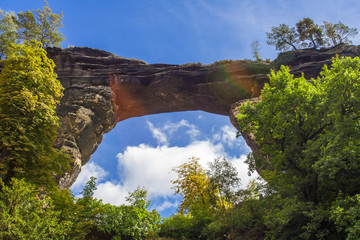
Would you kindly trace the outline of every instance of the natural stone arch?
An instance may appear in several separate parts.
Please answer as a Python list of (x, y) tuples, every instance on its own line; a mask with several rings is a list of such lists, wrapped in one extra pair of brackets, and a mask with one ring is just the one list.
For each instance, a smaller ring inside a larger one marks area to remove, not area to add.
[[(58, 180), (61, 188), (68, 188), (73, 184), (81, 170), (82, 166), (88, 161), (102, 140), (105, 133), (109, 132), (118, 122), (128, 118), (158, 113), (194, 110), (200, 110), (212, 113), (230, 116), (232, 123), (236, 128), (236, 122), (234, 116), (239, 101), (250, 98), (258, 97), (261, 89), (267, 80), (270, 67), (276, 68), (281, 64), (289, 65), (296, 76), (304, 72), (306, 77), (312, 77), (316, 76), (324, 64), (329, 64), (333, 55), (338, 54), (354, 56), (359, 55), (356, 47), (343, 45), (329, 50), (303, 50), (285, 53), (279, 56), (272, 64), (247, 61), (225, 61), (209, 65), (193, 64), (178, 65), (160, 64), (148, 64), (143, 61), (120, 57), (104, 51), (88, 48), (70, 48), (66, 49), (52, 48), (47, 49), (49, 57), (53, 59), (56, 65), (56, 72), (64, 88), (64, 95), (57, 110), (62, 125), (54, 146), (66, 148), (70, 153), (73, 161), (72, 170)], [(249, 135), (243, 133), (244, 138), (253, 151), (257, 150), (256, 144)]]

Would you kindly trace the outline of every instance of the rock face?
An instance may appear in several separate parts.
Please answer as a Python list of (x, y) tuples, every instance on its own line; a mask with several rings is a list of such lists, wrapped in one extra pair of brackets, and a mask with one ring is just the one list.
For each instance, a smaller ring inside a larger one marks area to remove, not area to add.
[[(237, 126), (234, 116), (238, 101), (259, 96), (261, 89), (268, 79), (267, 75), (271, 68), (276, 68), (283, 64), (289, 65), (293, 73), (297, 76), (304, 72), (306, 77), (316, 77), (323, 65), (331, 63), (331, 58), (336, 55), (359, 56), (359, 47), (342, 45), (335, 48), (324, 50), (302, 50), (295, 52), (282, 53), (272, 64), (258, 63), (247, 61), (225, 61), (203, 66), (199, 64), (171, 65), (167, 64), (148, 64), (144, 61), (120, 57), (104, 51), (87, 48), (70, 48), (66, 49), (52, 48), (47, 48), (48, 56), (53, 59), (56, 65), (56, 72), (64, 88), (64, 95), (57, 109), (58, 114), (62, 125), (55, 143), (56, 147), (62, 147), (69, 151), (73, 160), (72, 170), (58, 180), (61, 188), (67, 188), (71, 186), (80, 172), (82, 167), (90, 158), (101, 142), (105, 133), (109, 132), (118, 122), (128, 118), (158, 113), (197, 110), (201, 110), (212, 113), (230, 116), (235, 127)], [(257, 146), (250, 136), (244, 136), (249, 145), (255, 152)]]

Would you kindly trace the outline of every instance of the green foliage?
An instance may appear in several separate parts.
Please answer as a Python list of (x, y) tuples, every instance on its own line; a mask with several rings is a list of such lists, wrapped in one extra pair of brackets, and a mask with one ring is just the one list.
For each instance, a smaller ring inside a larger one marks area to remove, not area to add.
[(17, 22), (19, 27), (18, 38), (24, 41), (36, 40), (42, 43), (44, 48), (52, 46), (59, 46), (64, 39), (64, 35), (58, 30), (63, 26), (61, 22), (63, 18), (63, 12), (59, 15), (52, 12), (47, 1), (45, 1), (45, 5), (42, 9), (32, 10), (33, 11), (20, 12), (18, 15)]
[(267, 183), (265, 188), (266, 198), (270, 203), (264, 221), (269, 230), (267, 238), (272, 239), (346, 239), (355, 239), (352, 235), (357, 236), (357, 227), (356, 197), (359, 192), (360, 172), (359, 158), (360, 154), (360, 84), (360, 58), (334, 58), (331, 70), (325, 66), (319, 78), (308, 81), (303, 77), (293, 78), (287, 67), (282, 66), (280, 71), (276, 73), (272, 71), (269, 83), (263, 89), (260, 102), (255, 105), (248, 103), (240, 107), (240, 113), (237, 117), (239, 122), (240, 131), (253, 133), (255, 140), (260, 147), (260, 151), (251, 155), (247, 160), (252, 170), (257, 169)]
[(5, 12), (0, 9), (0, 60), (6, 55), (7, 50), (11, 44), (23, 44), (32, 40), (40, 42), (44, 48), (55, 46), (60, 46), (60, 44), (65, 38), (63, 34), (58, 29), (63, 27), (62, 22), (63, 16), (62, 12), (60, 15), (52, 12), (47, 1), (45, 1), (45, 6), (41, 9), (36, 10), (21, 12), (16, 15), (12, 12)]
[(285, 24), (281, 24), (277, 27), (272, 27), (272, 31), (270, 33), (266, 33), (267, 35), (267, 43), (270, 45), (274, 45), (276, 48), (276, 50), (285, 51), (290, 49), (297, 50), (298, 35), (297, 34), (295, 30), (295, 28), (291, 28), (287, 25)]
[(16, 42), (17, 36), (18, 26), (16, 22), (16, 17), (14, 13), (12, 12), (7, 13), (5, 12), (0, 9), (0, 59), (2, 59), (5, 55), (5, 53), (11, 44)]
[(210, 182), (209, 186), (212, 190), (212, 191), (216, 193), (213, 200), (213, 205), (217, 206), (217, 205), (221, 207), (226, 208), (230, 207), (232, 203), (236, 202), (237, 197), (235, 191), (240, 185), (240, 178), (238, 177), (238, 173), (235, 167), (228, 161), (224, 158), (219, 157), (214, 159), (214, 161), (209, 164), (209, 171), (206, 172), (209, 177)]
[[(345, 191), (352, 191), (341, 183), (341, 174), (355, 174), (359, 169), (356, 159), (358, 155), (357, 140), (353, 140), (358, 136), (356, 120), (358, 115), (357, 109), (359, 90), (358, 86), (359, 72), (359, 58), (334, 59), (332, 70), (325, 67), (319, 79), (308, 82), (302, 77), (294, 79), (290, 73), (288, 68), (284, 67), (277, 73), (272, 72), (270, 79), (270, 84), (266, 85), (262, 92), (262, 101), (254, 107), (249, 104), (242, 106), (238, 118), (241, 130), (254, 133), (256, 141), (262, 146), (260, 154), (254, 158), (257, 167), (263, 170), (265, 180), (269, 182), (284, 183), (284, 186), (291, 183), (291, 188), (298, 186), (295, 190), (300, 199), (308, 201), (317, 201), (318, 182), (321, 183), (318, 178), (327, 177), (338, 180), (333, 184)], [(285, 189), (285, 193), (292, 189)]]
[(91, 176), (89, 181), (86, 184), (82, 192), (81, 193), (83, 197), (83, 199), (92, 199), (94, 194), (94, 192), (97, 188), (96, 187), (96, 178), (92, 176)]
[(204, 228), (213, 220), (208, 218), (208, 216), (204, 215), (200, 218), (199, 216), (195, 217), (190, 214), (183, 215), (183, 214), (178, 213), (163, 219), (159, 233), (160, 236), (173, 238), (174, 239), (208, 239), (202, 233)]
[(52, 147), (52, 143), (57, 135), (57, 130), (59, 126), (59, 120), (55, 111), (56, 106), (62, 96), (61, 92), (62, 88), (60, 83), (56, 78), (53, 61), (47, 58), (46, 53), (41, 47), (41, 43), (31, 42), (24, 45), (11, 45), (7, 52), (7, 58), (2, 61), (3, 68), (0, 75), (0, 174), (7, 184), (12, 177), (20, 178), (24, 178), (28, 181), (42, 187), (55, 185), (54, 177), (54, 173), (58, 174), (62, 173), (63, 168), (68, 168), (69, 159), (60, 151)]
[(76, 200), (69, 190), (65, 190), (55, 189), (50, 193), (40, 195), (35, 186), (19, 179), (13, 178), (9, 184), (5, 185), (0, 179), (0, 239), (68, 239), (145, 239), (149, 237), (156, 237), (158, 230), (158, 226), (160, 222), (160, 215), (154, 210), (150, 212), (147, 209), (150, 203), (146, 200), (147, 196), (146, 190), (138, 188), (134, 192), (130, 193), (128, 198), (131, 203), (130, 205), (115, 206), (103, 203), (99, 200), (93, 198), (93, 191), (95, 188), (96, 179), (92, 178), (87, 184), (84, 190), (88, 195)]
[(211, 199), (215, 192), (211, 191), (210, 187), (210, 181), (209, 177), (199, 163), (198, 158), (192, 157), (189, 162), (177, 167), (173, 169), (178, 175), (178, 179), (173, 181), (175, 192), (182, 196), (182, 201), (179, 207), (179, 213), (185, 213), (192, 212), (193, 214), (198, 211), (211, 211)]
[(260, 188), (260, 184), (253, 181), (249, 183), (246, 189), (238, 192), (239, 202), (231, 208), (226, 209), (226, 211), (216, 215), (215, 219), (202, 231), (202, 235), (208, 239), (264, 239), (265, 235), (265, 227), (263, 217), (265, 214), (267, 203), (265, 199), (261, 199)]
[(156, 210), (152, 210), (150, 213), (147, 209), (151, 203), (147, 199), (147, 193), (146, 189), (140, 189), (139, 187), (133, 192), (129, 193), (129, 197), (127, 197), (127, 200), (130, 204), (130, 206), (122, 206), (123, 212), (124, 212), (123, 223), (120, 228), (125, 239), (143, 239), (156, 233), (158, 229), (158, 225), (160, 222), (160, 216)]
[(251, 47), (253, 55), (253, 56), (257, 62), (261, 62), (262, 60), (259, 55), (259, 51), (261, 46), (260, 45), (258, 41), (257, 40), (251, 43)]
[(318, 26), (320, 25), (315, 24), (313, 20), (309, 18), (304, 18), (297, 23), (296, 22), (296, 27), (290, 27), (285, 24), (281, 24), (277, 27), (272, 27), (271, 32), (266, 33), (267, 35), (267, 44), (276, 46), (276, 50), (285, 51), (290, 50), (288, 49), (297, 50), (298, 46), (305, 48), (311, 47), (316, 48), (323, 46), (335, 46), (342, 43), (351, 43), (348, 37), (353, 37), (358, 33), (356, 28), (350, 28), (339, 21), (339, 23), (335, 24), (324, 21), (324, 25)]
[[(86, 239), (86, 236), (90, 231), (92, 225), (90, 221), (86, 218), (84, 214), (85, 210), (84, 206), (77, 203), (75, 198), (69, 189), (55, 189), (47, 195), (51, 198), (53, 203), (53, 209), (59, 213), (58, 217), (61, 223), (66, 223), (71, 227), (67, 235), (67, 239), (72, 239), (77, 240)], [(92, 213), (88, 208), (86, 213)]]
[(322, 26), (323, 30), (323, 31), (327, 37), (325, 40), (326, 40), (326, 44), (329, 46), (336, 46), (336, 45), (344, 43), (351, 44), (352, 42), (349, 38), (349, 37), (353, 37), (358, 34), (357, 29), (355, 28), (350, 28), (339, 21), (338, 23), (331, 23), (324, 21), (324, 25)]
[(23, 180), (13, 178), (9, 185), (5, 185), (0, 179), (0, 186), (1, 190), (0, 195), (0, 239), (14, 240), (18, 240), (22, 239), (26, 240), (31, 239), (36, 239), (40, 240), (45, 239), (66, 239), (70, 230), (71, 223), (67, 222), (60, 222), (59, 216), (59, 212), (54, 210), (51, 199), (47, 197), (43, 196), (38, 197), (39, 193), (34, 185), (27, 183)]
[[(254, 133), (256, 140), (261, 147), (261, 156), (254, 156), (255, 166), (264, 170), (263, 176), (269, 184), (273, 183), (273, 176), (277, 176), (274, 181), (284, 183), (284, 187), (288, 184), (297, 182), (299, 187), (306, 174), (302, 161), (296, 162), (295, 160), (303, 156), (298, 156), (301, 152), (302, 148), (306, 147), (307, 139), (316, 131), (315, 127), (322, 128), (316, 123), (317, 110), (312, 108), (319, 98), (316, 94), (314, 83), (309, 83), (302, 77), (293, 79), (289, 72), (289, 68), (284, 67), (276, 74), (272, 72), (270, 78), (270, 83), (265, 86), (262, 92), (262, 101), (254, 107), (249, 104), (242, 106), (238, 118), (241, 130)], [(294, 189), (294, 192), (302, 192), (302, 189)], [(289, 193), (287, 188), (283, 188), (285, 194)]]
[(352, 196), (340, 196), (334, 203), (331, 208), (330, 215), (330, 219), (334, 221), (339, 232), (347, 235), (346, 239), (353, 240), (360, 238), (360, 195), (358, 194)]
[(159, 234), (160, 236), (169, 237), (176, 239), (197, 239), (198, 234), (196, 230), (197, 229), (194, 229), (193, 219), (190, 214), (185, 215), (178, 213), (166, 218), (164, 218), (162, 222)]
[(129, 205), (114, 206), (109, 204), (104, 204), (101, 200), (93, 199), (93, 192), (96, 188), (96, 178), (92, 177), (85, 187), (83, 193), (83, 197), (77, 200), (76, 204), (80, 206), (76, 211), (78, 215), (79, 213), (78, 220), (84, 224), (78, 226), (86, 235), (85, 239), (144, 239), (152, 236), (156, 236), (158, 229), (158, 225), (160, 222), (160, 214), (154, 210), (148, 211), (147, 209), (151, 203), (147, 200), (147, 193), (146, 189), (137, 188), (134, 192), (130, 193), (126, 200), (131, 204)]
[(179, 209), (179, 213), (164, 219), (161, 226), (160, 235), (177, 239), (209, 239), (212, 230), (209, 226), (217, 219), (221, 219), (221, 216), (226, 216), (231, 210), (233, 206), (237, 201), (236, 191), (240, 182), (236, 169), (224, 158), (216, 158), (213, 162), (209, 164), (209, 170), (205, 171), (199, 163), (197, 158), (192, 157), (187, 163), (173, 169), (178, 175), (178, 179), (173, 181), (176, 192), (182, 196), (182, 202)]
[(322, 31), (320, 27), (314, 23), (312, 19), (308, 18), (305, 18), (296, 23), (296, 28), (299, 35), (299, 39), (302, 43), (302, 47), (311, 47), (316, 48), (320, 46), (324, 43)]

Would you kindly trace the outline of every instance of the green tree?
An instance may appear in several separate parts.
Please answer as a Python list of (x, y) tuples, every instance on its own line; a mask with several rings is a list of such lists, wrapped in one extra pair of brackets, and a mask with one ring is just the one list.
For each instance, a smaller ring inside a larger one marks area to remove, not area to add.
[(52, 206), (52, 202), (50, 198), (42, 196), (39, 197), (39, 193), (34, 185), (27, 183), (23, 180), (13, 178), (9, 185), (5, 185), (0, 179), (1, 190), (0, 193), (0, 238), (10, 240), (22, 240), (63, 239), (67, 239), (68, 233), (70, 232), (71, 222), (60, 222), (59, 216), (59, 212), (55, 211)]
[(214, 220), (202, 231), (202, 235), (207, 239), (264, 239), (265, 235), (265, 227), (263, 217), (265, 216), (266, 206), (267, 202), (260, 198), (261, 194), (260, 191), (262, 185), (252, 180), (248, 185), (246, 189), (238, 191), (238, 196), (239, 200), (237, 204), (223, 212), (216, 215)]
[(49, 47), (55, 46), (59, 46), (64, 39), (64, 35), (58, 29), (63, 27), (62, 21), (63, 19), (63, 13), (59, 14), (61, 15), (52, 12), (47, 1), (45, 1), (45, 5), (42, 9), (32, 10), (33, 11), (20, 12), (18, 15), (17, 22), (19, 27), (18, 38), (24, 41), (36, 40), (42, 43), (44, 48)]
[(319, 78), (308, 81), (303, 77), (293, 78), (287, 67), (282, 66), (280, 71), (276, 73), (272, 71), (269, 83), (263, 89), (260, 102), (254, 105), (246, 104), (241, 107), (238, 119), (241, 131), (249, 132), (254, 134), (255, 140), (260, 147), (260, 151), (253, 154), (252, 165), (256, 167), (267, 183), (268, 195), (273, 199), (273, 203), (266, 216), (265, 221), (270, 229), (269, 234), (275, 238), (280, 239), (293, 238), (301, 236), (306, 239), (343, 239), (336, 229), (337, 223), (330, 219), (330, 207), (341, 194), (351, 197), (359, 193), (360, 185), (360, 165), (358, 160), (360, 156), (360, 103), (360, 58), (334, 58), (331, 70), (325, 66)]
[(330, 218), (334, 221), (339, 232), (346, 236), (347, 234), (347, 239), (351, 240), (360, 239), (360, 195), (358, 194), (352, 196), (340, 196), (333, 204), (331, 208), (330, 214)]
[(119, 229), (122, 231), (122, 237), (125, 239), (144, 239), (148, 237), (155, 236), (158, 230), (158, 224), (160, 224), (160, 215), (156, 210), (152, 210), (150, 213), (147, 209), (150, 205), (151, 202), (147, 200), (147, 189), (138, 187), (137, 189), (129, 193), (129, 195), (125, 200), (130, 203), (130, 206), (122, 206), (123, 213), (122, 224)]
[(210, 179), (205, 170), (200, 166), (198, 158), (192, 157), (188, 162), (181, 165), (173, 169), (178, 175), (178, 178), (171, 182), (175, 185), (174, 188), (176, 193), (182, 196), (182, 201), (179, 207), (179, 212), (183, 214), (190, 212), (194, 214), (196, 211), (201, 209), (206, 210), (211, 210), (211, 195), (215, 195), (216, 192), (210, 191)]
[(217, 193), (214, 200), (219, 202), (222, 204), (213, 204), (216, 205), (220, 205), (221, 207), (228, 208), (232, 206), (236, 201), (237, 195), (236, 197), (236, 192), (240, 185), (240, 178), (238, 177), (238, 173), (236, 169), (229, 161), (224, 158), (219, 157), (214, 159), (214, 161), (209, 164), (209, 169), (207, 172), (210, 182), (210, 186), (213, 190), (213, 191)]
[(315, 48), (319, 47), (324, 44), (323, 36), (321, 28), (313, 22), (313, 20), (309, 18), (305, 18), (296, 23), (296, 28), (299, 35), (299, 40), (302, 41), (302, 46), (305, 47), (311, 47)]
[(45, 6), (41, 9), (36, 10), (21, 12), (16, 15), (14, 12), (5, 12), (0, 9), (0, 59), (2, 59), (6, 56), (5, 54), (11, 43), (22, 44), (34, 40), (42, 43), (43, 48), (56, 46), (60, 46), (60, 44), (66, 37), (58, 30), (63, 27), (62, 21), (63, 19), (63, 13), (57, 14), (52, 12), (47, 1), (45, 1)]
[(96, 184), (96, 178), (92, 176), (91, 176), (89, 181), (86, 184), (82, 192), (81, 191), (82, 197), (82, 199), (92, 199), (94, 194), (94, 191), (97, 189)]
[(267, 35), (267, 44), (275, 46), (277, 50), (284, 51), (291, 49), (296, 51), (298, 45), (305, 48), (310, 47), (317, 48), (321, 46), (335, 46), (342, 43), (353, 43), (348, 39), (358, 34), (357, 29), (355, 28), (350, 28), (339, 21), (339, 22), (335, 24), (324, 21), (324, 25), (320, 26), (314, 23), (312, 19), (308, 18), (305, 18), (296, 23), (296, 28), (291, 28), (287, 25), (281, 24), (277, 27), (272, 27), (272, 31), (270, 33), (266, 33)]
[(0, 75), (0, 174), (7, 185), (12, 177), (20, 178), (24, 178), (31, 183), (37, 184), (39, 186), (55, 186), (54, 174), (62, 174), (64, 168), (68, 170), (69, 164), (69, 158), (60, 151), (52, 147), (52, 143), (57, 135), (57, 130), (59, 127), (59, 120), (56, 114), (55, 109), (62, 95), (62, 88), (60, 83), (56, 78), (53, 61), (47, 58), (45, 50), (41, 49), (41, 44), (36, 42), (31, 42), (24, 45), (11, 45), (6, 54), (7, 58), (2, 61), (3, 68)]
[(198, 237), (201, 233), (201, 229), (198, 229), (195, 223), (194, 222), (194, 218), (189, 214), (184, 215), (179, 213), (175, 213), (177, 214), (174, 214), (169, 217), (163, 219), (162, 222), (159, 233), (160, 236), (166, 237), (170, 237), (176, 239), (198, 239)]
[(358, 33), (356, 28), (350, 28), (339, 21), (339, 22), (334, 24), (329, 22), (324, 21), (324, 25), (322, 27), (324, 32), (326, 36), (326, 42), (328, 46), (335, 46), (339, 44), (346, 43), (350, 44), (353, 42), (348, 38), (356, 36)]
[(257, 40), (251, 43), (251, 48), (252, 50), (253, 56), (257, 62), (261, 62), (262, 60), (259, 55), (259, 51), (261, 47), (259, 42)]
[(298, 40), (298, 35), (295, 29), (296, 28), (291, 28), (287, 25), (285, 24), (281, 24), (277, 27), (272, 27), (272, 29), (270, 33), (266, 33), (267, 35), (267, 44), (276, 46), (276, 50), (285, 51), (290, 49), (295, 50), (297, 50)]
[(0, 60), (4, 58), (5, 54), (5, 53), (10, 46), (11, 43), (15, 43), (17, 38), (18, 25), (17, 25), (16, 21), (16, 17), (14, 13), (12, 12), (5, 12), (0, 9)]
[[(58, 218), (60, 223), (68, 224), (70, 228), (67, 235), (67, 239), (71, 239), (78, 240), (87, 239), (86, 237), (89, 233), (92, 226), (92, 222), (85, 218), (84, 215), (85, 210), (84, 205), (80, 205), (77, 201), (74, 196), (69, 189), (57, 189), (59, 188), (53, 190), (47, 194), (50, 199), (51, 197), (52, 203), (52, 209), (59, 213)], [(86, 212), (89, 213), (90, 211)]]
[(129, 193), (129, 196), (125, 199), (131, 204), (129, 205), (114, 206), (109, 204), (105, 204), (100, 200), (93, 198), (94, 191), (96, 190), (96, 178), (92, 177), (87, 183), (82, 193), (84, 197), (77, 199), (76, 203), (81, 207), (77, 211), (78, 216), (77, 221), (83, 222), (74, 230), (82, 230), (86, 232), (85, 239), (134, 239), (138, 240), (157, 235), (158, 227), (160, 223), (160, 215), (156, 210), (148, 211), (147, 209), (151, 203), (147, 199), (147, 191), (138, 187), (134, 192)]

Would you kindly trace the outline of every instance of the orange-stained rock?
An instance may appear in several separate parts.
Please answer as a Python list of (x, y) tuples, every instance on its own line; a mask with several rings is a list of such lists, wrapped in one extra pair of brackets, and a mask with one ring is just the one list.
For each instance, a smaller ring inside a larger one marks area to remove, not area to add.
[[(232, 122), (236, 127), (236, 121), (233, 115), (236, 110), (232, 109), (233, 104), (242, 100), (259, 96), (263, 86), (268, 80), (268, 74), (270, 70), (270, 64), (247, 61), (223, 61), (209, 65), (193, 64), (176, 65), (164, 64), (148, 64), (144, 61), (120, 57), (105, 51), (88, 48), (81, 48), (76, 47), (67, 49), (47, 48), (48, 56), (53, 59), (56, 65), (56, 72), (64, 88), (64, 95), (57, 110), (62, 125), (55, 143), (56, 147), (63, 147), (69, 151), (73, 159), (73, 166), (71, 171), (59, 179), (60, 187), (67, 188), (73, 184), (81, 170), (82, 166), (88, 161), (101, 142), (105, 133), (109, 132), (118, 122), (128, 118), (158, 113), (197, 110), (218, 114), (232, 116)], [(331, 49), (317, 50), (309, 49), (283, 53), (273, 61), (271, 66), (277, 68), (281, 64), (289, 65), (294, 75), (300, 76), (303, 71), (306, 77), (314, 77), (318, 75), (323, 65), (331, 63), (331, 58), (337, 54), (351, 56), (358, 56), (358, 47), (342, 45)], [(245, 135), (246, 142), (256, 152), (256, 143), (252, 142), (251, 136)]]

